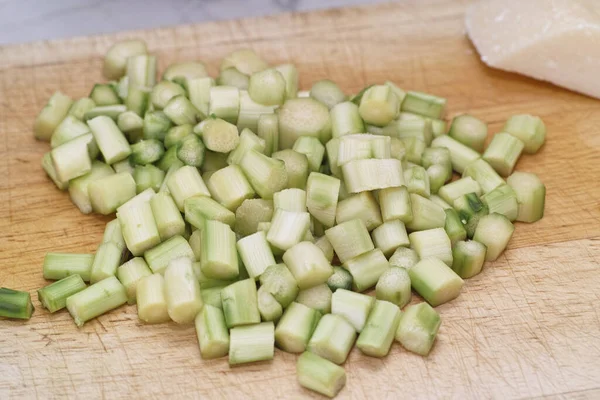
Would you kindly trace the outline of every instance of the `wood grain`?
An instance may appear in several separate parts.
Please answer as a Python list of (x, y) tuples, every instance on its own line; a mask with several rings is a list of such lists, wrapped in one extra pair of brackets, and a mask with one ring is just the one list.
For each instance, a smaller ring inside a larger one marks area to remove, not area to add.
[(40, 267), (46, 251), (94, 252), (108, 218), (81, 215), (66, 195), (55, 189), (40, 167), (40, 158), (49, 145), (34, 141), (31, 131), (33, 119), (48, 97), (59, 88), (75, 97), (84, 96), (100, 78), (102, 55), (113, 41), (129, 37), (143, 37), (159, 58), (161, 68), (176, 60), (202, 59), (215, 76), (220, 58), (238, 47), (251, 46), (273, 63), (290, 61), (298, 64), (304, 89), (325, 76), (334, 79), (348, 92), (355, 92), (366, 84), (391, 79), (404, 88), (434, 92), (449, 99), (450, 116), (467, 111), (489, 122), (491, 133), (498, 132), (507, 116), (521, 111), (541, 115), (549, 130), (547, 143), (538, 155), (522, 157), (516, 168), (537, 173), (547, 185), (546, 216), (538, 224), (519, 224), (508, 251), (467, 284), (460, 298), (439, 308), (444, 321), (435, 348), (427, 359), (411, 355), (395, 343), (389, 357), (382, 360), (369, 358), (354, 350), (345, 366), (349, 381), (340, 398), (374, 398), (597, 398), (600, 394), (600, 317), (597, 308), (600, 279), (600, 186), (600, 134), (600, 108), (597, 101), (540, 82), (489, 69), (481, 64), (464, 34), (462, 16), (467, 1), (437, 0), (412, 0), (394, 4), (198, 25), (29, 44), (0, 48), (0, 285), (31, 291), (37, 310), (30, 322), (0, 321), (0, 398), (135, 398), (150, 397), (254, 399), (318, 397), (296, 385), (294, 355), (277, 352), (274, 361), (230, 369), (225, 360), (204, 361), (200, 358), (193, 326), (141, 326), (134, 307), (123, 307), (77, 329), (66, 312), (50, 315), (42, 310), (34, 291), (45, 284)]

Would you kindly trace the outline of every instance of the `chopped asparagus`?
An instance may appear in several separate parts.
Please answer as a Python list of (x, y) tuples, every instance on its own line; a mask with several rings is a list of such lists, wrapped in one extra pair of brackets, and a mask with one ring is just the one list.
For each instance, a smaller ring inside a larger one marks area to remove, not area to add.
[(362, 292), (376, 285), (376, 284), (380, 277), (389, 267), (389, 263), (380, 249), (375, 249), (346, 261), (343, 265), (352, 275), (353, 279), (353, 290)]
[(125, 287), (120, 283), (116, 277), (112, 276), (98, 282), (67, 298), (66, 303), (66, 307), (73, 318), (76, 325), (80, 328), (86, 322), (115, 308), (119, 307), (127, 302), (127, 295)]
[(411, 282), (407, 270), (404, 268), (394, 266), (386, 270), (380, 277), (376, 285), (376, 298), (379, 300), (383, 300), (394, 304), (401, 308), (402, 308), (410, 302), (411, 298)]
[(292, 150), (302, 154), (306, 155), (308, 161), (309, 169), (314, 172), (319, 170), (323, 160), (325, 152), (325, 146), (320, 142), (318, 138), (313, 137), (309, 136), (300, 136), (294, 143)]
[(461, 278), (466, 279), (476, 275), (480, 272), (483, 266), (487, 249), (485, 245), (475, 241), (458, 241), (453, 249), (453, 261), (452, 268)]
[(335, 221), (338, 202), (338, 197), (340, 185), (340, 180), (320, 173), (312, 172), (308, 178), (306, 186), (306, 203), (309, 213), (326, 227), (332, 227)]
[(483, 154), (482, 158), (502, 176), (509, 176), (512, 172), (523, 150), (524, 146), (523, 142), (517, 138), (507, 133), (502, 132), (495, 135)]
[(543, 144), (544, 144), (546, 135), (546, 128), (542, 120), (539, 117), (525, 114), (523, 115), (515, 115), (509, 118), (504, 126), (503, 131), (506, 132), (519, 139), (524, 143), (524, 152), (530, 154), (536, 153)]
[(324, 283), (319, 285), (306, 289), (300, 291), (295, 301), (318, 311), (322, 314), (327, 314), (331, 312), (331, 302), (332, 292), (327, 283)]
[(296, 369), (300, 385), (324, 395), (332, 398), (336, 396), (345, 385), (346, 381), (346, 375), (343, 368), (321, 357), (310, 352), (304, 352), (298, 359)]
[(283, 64), (275, 67), (282, 75), (286, 83), (286, 98), (291, 99), (296, 98), (298, 91), (298, 72), (296, 68), (293, 64)]
[(408, 91), (402, 102), (401, 107), (402, 111), (409, 112), (425, 116), (426, 117), (434, 118), (438, 119), (443, 117), (447, 101), (446, 99), (429, 94), (418, 92)]
[(254, 150), (250, 150), (245, 154), (240, 163), (240, 167), (248, 179), (250, 183), (259, 196), (265, 199), (272, 199), (273, 194), (285, 188), (287, 183), (287, 174), (284, 162), (276, 159), (270, 158)]
[(350, 193), (355, 193), (370, 190), (382, 189), (404, 185), (404, 179), (401, 162), (395, 159), (364, 159), (351, 161), (342, 166), (342, 171), (346, 187)]
[(181, 324), (192, 322), (200, 311), (202, 309), (203, 303), (199, 284), (193, 272), (192, 265), (192, 261), (187, 257), (182, 257), (171, 260), (164, 273), (165, 289), (167, 304), (167, 308), (169, 316), (174, 322)]
[[(270, 156), (278, 150), (279, 144), (279, 131), (278, 118), (276, 114), (260, 114), (257, 121), (255, 130), (258, 137), (265, 141), (265, 148), (264, 155)], [(238, 125), (240, 122), (238, 119)], [(255, 127), (250, 127), (251, 129)]]
[(430, 257), (434, 257), (442, 261), (448, 266), (452, 266), (452, 251), (451, 242), (446, 232), (443, 228), (436, 228), (412, 233), (409, 236), (411, 246), (417, 253), (420, 259), (425, 259)]
[(534, 173), (514, 172), (507, 180), (508, 185), (512, 188), (515, 193), (518, 204), (518, 213), (516, 219), (518, 221), (531, 223), (540, 220), (544, 215), (546, 187)]
[(350, 134), (363, 133), (365, 130), (364, 124), (359, 112), (359, 108), (356, 104), (346, 101), (337, 104), (330, 108), (330, 112), (332, 128), (332, 136), (335, 138)]
[(203, 359), (211, 359), (223, 357), (228, 354), (230, 341), (229, 335), (222, 309), (206, 304), (195, 318), (195, 326), (199, 344), (201, 355)]
[(275, 69), (269, 68), (251, 74), (248, 87), (248, 92), (253, 101), (265, 105), (281, 105), (285, 101), (286, 93), (286, 82), (282, 74)]
[(487, 162), (482, 159), (479, 159), (466, 166), (463, 173), (463, 177), (470, 177), (479, 183), (483, 193), (487, 193), (506, 183)]
[(260, 277), (261, 288), (265, 288), (268, 292), (272, 294), (282, 307), (287, 307), (290, 303), (296, 299), (299, 289), (295, 278), (285, 264), (277, 264), (268, 267)]
[(138, 283), (136, 290), (136, 300), (139, 319), (146, 323), (153, 324), (166, 322), (170, 320), (167, 303), (165, 288), (165, 280), (161, 274), (155, 273), (155, 274), (142, 278)]
[(277, 347), (284, 351), (291, 353), (301, 353), (305, 351), (309, 341), (321, 317), (321, 312), (296, 302), (292, 302), (287, 308), (277, 325), (275, 329), (275, 343)]
[(257, 227), (260, 222), (270, 222), (273, 216), (274, 208), (272, 200), (258, 199), (245, 199), (242, 203), (236, 210), (236, 218), (235, 229), (236, 233), (242, 236), (246, 236), (251, 234), (257, 232)]
[[(274, 326), (273, 322), (264, 322), (246, 326), (237, 326), (230, 330), (229, 361), (229, 365), (235, 365), (252, 362), (268, 360), (272, 359), (274, 355), (274, 345), (275, 339)], [(225, 314), (227, 317), (227, 310)]]
[(282, 258), (294, 277), (299, 288), (302, 289), (307, 289), (322, 283), (325, 283), (329, 277), (334, 273), (331, 265), (325, 257), (321, 250), (317, 246), (310, 242), (305, 241), (296, 244), (285, 252)]
[(361, 192), (350, 196), (337, 204), (336, 215), (335, 219), (337, 224), (356, 219), (363, 221), (368, 230), (371, 231), (380, 226), (383, 222), (381, 213), (376, 200), (371, 192)]
[(428, 258), (420, 261), (408, 271), (413, 289), (434, 307), (445, 303), (455, 298), (459, 295), (463, 285), (463, 280), (449, 267), (442, 261), (436, 258)]
[(35, 138), (41, 140), (49, 141), (56, 128), (67, 115), (72, 104), (72, 99), (68, 96), (58, 91), (51, 96), (48, 102), (38, 115), (35, 120), (33, 129)]
[(176, 235), (156, 246), (144, 252), (143, 254), (146, 261), (153, 273), (159, 273), (163, 274), (166, 269), (172, 260), (183, 257), (189, 258), (190, 260), (194, 260), (195, 256), (188, 242), (182, 236)]
[(380, 206), (382, 219), (386, 222), (397, 219), (406, 224), (412, 221), (413, 216), (411, 198), (407, 188), (404, 186), (396, 187), (384, 189), (379, 192), (379, 204)]
[(424, 356), (428, 355), (434, 343), (438, 331), (441, 324), (441, 320), (439, 315), (427, 302), (408, 306), (401, 316), (395, 338), (406, 349), (417, 354)]
[(43, 264), (43, 278), (49, 280), (60, 280), (72, 275), (79, 275), (84, 281), (89, 282), (90, 278), (91, 270), (94, 258), (94, 254), (80, 254), (58, 253), (46, 253)]
[(456, 172), (462, 174), (466, 166), (480, 158), (480, 154), (474, 150), (458, 141), (447, 135), (441, 135), (433, 140), (431, 144), (432, 147), (446, 147), (450, 152), (452, 167)]
[(53, 313), (66, 307), (66, 299), (70, 296), (86, 288), (85, 283), (79, 275), (75, 274), (76, 275), (71, 275), (38, 290), (38, 297), (44, 308), (48, 309), (49, 312)]
[(389, 261), (391, 267), (400, 267), (404, 268), (408, 270), (418, 263), (419, 259), (418, 254), (414, 250), (409, 248), (399, 247), (390, 258)]
[(444, 227), (446, 215), (443, 209), (439, 205), (424, 197), (414, 194), (410, 194), (410, 201), (412, 208), (412, 213), (413, 217), (411, 221), (406, 223), (406, 228), (413, 231), (423, 230)]
[(260, 322), (260, 314), (258, 308), (256, 283), (253, 278), (239, 281), (227, 286), (221, 290), (221, 294), (222, 304), (226, 322), (228, 328), (233, 328), (241, 325), (256, 324)]
[(320, 320), (312, 335), (308, 344), (307, 350), (338, 365), (344, 363), (353, 346), (357, 336), (355, 329), (346, 319), (338, 315), (330, 314), (325, 314)]
[[(237, 248), (240, 256), (247, 270), (250, 277), (256, 279), (270, 266), (276, 264), (273, 254), (268, 243), (264, 232), (256, 232), (237, 241)], [(222, 246), (222, 244), (217, 244), (218, 246)]]
[(0, 290), (0, 317), (26, 320), (30, 319), (34, 311), (33, 305), (31, 301), (31, 297), (29, 292), (14, 290), (2, 287)]
[(370, 296), (343, 289), (337, 289), (332, 296), (332, 314), (344, 317), (354, 328), (357, 332), (361, 332), (365, 325), (369, 314), (375, 302), (375, 298)]
[(370, 313), (365, 326), (361, 332), (357, 340), (356, 345), (363, 354), (374, 357), (383, 357), (388, 354), (395, 336), (400, 321), (401, 313), (397, 305), (387, 301), (376, 300)]
[(221, 71), (219, 76), (216, 81), (217, 85), (222, 86), (232, 86), (236, 87), (241, 90), (247, 90), (249, 85), (249, 77), (239, 71), (235, 67), (231, 67)]
[(333, 259), (334, 255), (334, 251), (332, 246), (327, 237), (323, 235), (318, 239), (314, 242), (316, 246), (320, 248), (323, 252), (328, 261), (331, 263)]
[(280, 149), (288, 149), (292, 147), (298, 137), (305, 136), (310, 136), (318, 138), (322, 143), (326, 143), (331, 136), (331, 120), (329, 112), (326, 106), (311, 98), (298, 98), (294, 99), (289, 99), (278, 109), (280, 140)]
[(470, 193), (474, 193), (478, 196), (482, 195), (482, 191), (479, 183), (470, 177), (465, 177), (447, 184), (440, 188), (438, 194), (444, 201), (450, 205), (454, 204), (455, 200), (462, 196)]
[(509, 242), (515, 229), (513, 224), (503, 215), (494, 213), (481, 217), (472, 239), (481, 243), (487, 247), (485, 258), (486, 261), (495, 261), (505, 249)]
[(390, 257), (396, 249), (401, 246), (407, 246), (410, 244), (404, 223), (399, 220), (392, 220), (381, 225), (373, 230), (372, 237), (375, 247), (381, 250), (386, 257)]
[(487, 124), (479, 119), (468, 114), (463, 114), (453, 118), (448, 135), (454, 139), (480, 153), (483, 153), (484, 146), (488, 131)]
[(444, 229), (450, 240), (453, 247), (458, 241), (466, 240), (467, 236), (467, 231), (457, 211), (451, 208), (444, 210), (446, 214), (446, 219)]
[(103, 70), (103, 75), (108, 79), (117, 79), (126, 74), (127, 60), (128, 58), (133, 56), (147, 54), (147, 48), (146, 44), (143, 40), (135, 39), (131, 40), (126, 40), (120, 41), (112, 45), (107, 52), (104, 59)]
[(294, 188), (289, 189), (285, 189), (281, 191), (274, 194), (273, 199), (274, 207), (287, 211), (296, 212), (306, 212), (307, 210), (306, 204), (307, 200), (306, 191), (300, 189)]
[(354, 219), (339, 224), (325, 231), (325, 235), (332, 245), (337, 255), (342, 263), (367, 252), (374, 249), (374, 245), (363, 221), (358, 219)]
[(309, 228), (310, 222), (310, 215), (306, 212), (291, 212), (280, 209), (276, 209), (271, 222), (271, 226), (267, 235), (267, 239), (270, 244), (281, 250), (288, 250), (293, 246), (301, 242)]
[(334, 273), (327, 279), (327, 284), (333, 293), (334, 292), (339, 289), (351, 290), (353, 285), (353, 277), (349, 271), (342, 267), (335, 266), (333, 267)]
[(259, 312), (263, 321), (278, 321), (281, 317), (283, 313), (283, 309), (280, 303), (276, 299), (269, 291), (268, 288), (260, 287), (257, 294), (257, 301)]
[(225, 57), (221, 62), (220, 69), (222, 71), (232, 68), (236, 68), (241, 73), (248, 76), (268, 68), (268, 64), (253, 50), (246, 48), (234, 51)]
[(140, 257), (136, 257), (117, 267), (116, 275), (119, 280), (126, 289), (128, 297), (128, 304), (136, 304), (136, 299), (137, 287), (140, 280), (148, 276), (152, 275), (152, 273), (144, 259)]
[(280, 160), (284, 162), (286, 173), (287, 171), (287, 181), (286, 188), (296, 188), (305, 189), (309, 171), (309, 167), (308, 160), (305, 154), (302, 154), (290, 149), (287, 149), (272, 153), (272, 159)]
[(385, 126), (398, 116), (399, 110), (399, 99), (391, 88), (386, 85), (374, 85), (366, 90), (361, 96), (359, 108), (359, 114), (366, 124), (372, 124), (376, 126)]
[(205, 196), (200, 195), (196, 196), (190, 197), (184, 201), (184, 208), (185, 220), (195, 228), (202, 230), (207, 220), (214, 220), (229, 225), (231, 228), (235, 222), (235, 214), (211, 198)]
[(409, 193), (413, 193), (428, 198), (431, 193), (430, 187), (429, 176), (427, 172), (423, 167), (419, 166), (414, 166), (409, 168), (404, 171), (404, 179)]
[(485, 204), (479, 199), (475, 193), (470, 193), (456, 199), (454, 203), (454, 207), (458, 213), (460, 219), (465, 227), (468, 237), (472, 238), (479, 222), (481, 218), (489, 213), (489, 210)]
[(490, 213), (498, 213), (503, 215), (508, 218), (511, 222), (516, 220), (518, 215), (519, 206), (516, 193), (510, 185), (502, 185), (491, 191), (481, 196), (481, 200), (487, 205)]

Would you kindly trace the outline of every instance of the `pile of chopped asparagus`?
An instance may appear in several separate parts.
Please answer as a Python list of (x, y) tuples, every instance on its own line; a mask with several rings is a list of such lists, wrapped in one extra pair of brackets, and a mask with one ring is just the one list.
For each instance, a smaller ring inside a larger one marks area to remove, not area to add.
[[(200, 61), (171, 64), (156, 83), (156, 59), (141, 40), (118, 42), (105, 54), (104, 75), (112, 81), (95, 85), (88, 97), (75, 100), (57, 91), (34, 122), (35, 138), (49, 141), (52, 149), (43, 156), (42, 167), (60, 190), (66, 191), (82, 213), (117, 214), (107, 225), (96, 254), (47, 253), (43, 263), (44, 278), (58, 281), (37, 291), (41, 304), (51, 312), (67, 308), (78, 326), (125, 303), (137, 305), (138, 318), (146, 323), (195, 323), (201, 356), (206, 359), (228, 356), (230, 365), (273, 359), (275, 348), (300, 355), (296, 364), (300, 385), (333, 398), (347, 382), (343, 365), (354, 344), (365, 356), (386, 357), (395, 338), (407, 351), (426, 356), (432, 348), (442, 319), (434, 308), (457, 298), (466, 279), (481, 273), (484, 263), (499, 258), (513, 235), (515, 221), (533, 223), (544, 216), (545, 186), (533, 173), (512, 172), (522, 152), (535, 154), (545, 142), (545, 127), (540, 118), (529, 115), (512, 116), (486, 147), (487, 124), (468, 114), (456, 116), (447, 131), (445, 119), (446, 100), (433, 95), (403, 90), (390, 82), (369, 86), (349, 97), (331, 80), (316, 81), (309, 92), (298, 92), (298, 72), (293, 64), (271, 67), (252, 50), (236, 50), (223, 60), (217, 80), (210, 77)], [(28, 319), (34, 310), (28, 293), (0, 288), (0, 316)], [(426, 301), (411, 305), (411, 289)]]

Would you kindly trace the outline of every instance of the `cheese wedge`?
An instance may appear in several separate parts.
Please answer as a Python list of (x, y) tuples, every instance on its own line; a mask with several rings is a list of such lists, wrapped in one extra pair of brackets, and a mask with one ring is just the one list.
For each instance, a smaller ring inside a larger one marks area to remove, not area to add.
[(593, 97), (600, 97), (600, 81), (597, 77), (600, 70), (600, 0), (488, 0), (475, 3), (468, 8), (466, 15), (466, 27), (468, 35), (481, 55), (481, 59), (489, 66), (526, 75), (553, 83)]

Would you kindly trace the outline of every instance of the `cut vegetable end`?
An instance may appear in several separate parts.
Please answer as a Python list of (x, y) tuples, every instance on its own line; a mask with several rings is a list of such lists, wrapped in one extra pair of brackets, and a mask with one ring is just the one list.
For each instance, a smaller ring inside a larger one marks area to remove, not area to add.
[(345, 385), (346, 381), (346, 375), (343, 368), (323, 358), (309, 352), (304, 352), (298, 359), (296, 367), (299, 382), (302, 386), (319, 393), (332, 398), (336, 396)]
[(396, 334), (396, 340), (399, 341), (404, 348), (410, 351), (423, 356), (427, 356), (431, 350), (441, 323), (440, 315), (427, 303), (421, 303), (414, 305), (408, 306), (402, 314), (400, 320)]
[(448, 266), (438, 259), (434, 258), (430, 258), (422, 260), (408, 271), (411, 279), (411, 285), (426, 301), (434, 307), (445, 303), (455, 298), (459, 295), (463, 285), (463, 280)]
[(31, 300), (31, 295), (27, 292), (14, 290), (6, 288), (0, 288), (0, 317), (28, 320), (32, 316), (34, 309)]
[(264, 322), (255, 325), (243, 326), (233, 328), (230, 332), (229, 361), (229, 365), (235, 365), (260, 361), (271, 360), (274, 355), (274, 343), (275, 339), (273, 322)]

